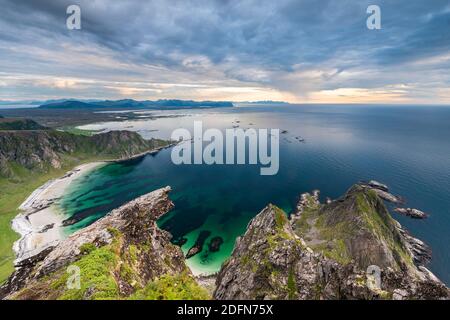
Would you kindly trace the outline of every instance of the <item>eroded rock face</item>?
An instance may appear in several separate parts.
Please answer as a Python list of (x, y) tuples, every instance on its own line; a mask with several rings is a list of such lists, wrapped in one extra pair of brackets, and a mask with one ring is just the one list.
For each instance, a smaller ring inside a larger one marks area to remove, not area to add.
[[(89, 247), (102, 247), (112, 243), (115, 238), (114, 251), (118, 261), (114, 273), (114, 279), (119, 285), (120, 294), (127, 296), (133, 292), (134, 288), (124, 272), (120, 270), (122, 264), (127, 263), (133, 272), (133, 284), (137, 282), (142, 286), (159, 276), (165, 274), (179, 274), (183, 272), (189, 272), (185, 266), (183, 254), (179, 247), (170, 244), (171, 235), (157, 227), (156, 220), (172, 208), (173, 204), (168, 197), (170, 187), (166, 187), (140, 197), (111, 212), (106, 216), (87, 227), (73, 234), (43, 256), (32, 258), (32, 263), (23, 265), (11, 277), (7, 285), (3, 289), (3, 294), (22, 299), (47, 299), (52, 298), (46, 290), (41, 290), (43, 276), (50, 276), (83, 257), (83, 249)], [(34, 293), (30, 296), (30, 292)]]
[(108, 215), (89, 226), (73, 234), (57, 246), (44, 260), (36, 271), (36, 276), (45, 275), (77, 259), (80, 252), (80, 248), (83, 244), (90, 243), (100, 246), (110, 243), (112, 238), (112, 230), (116, 229), (125, 236), (125, 245), (151, 243), (155, 252), (155, 256), (162, 259), (171, 254), (172, 252), (165, 252), (164, 248), (170, 243), (171, 235), (167, 232), (160, 229), (156, 226), (157, 219), (174, 207), (173, 203), (169, 200), (168, 195), (171, 187), (166, 187), (147, 194), (136, 199), (115, 210), (111, 211)]
[(449, 297), (449, 290), (416, 259), (414, 251), (421, 243), (406, 233), (396, 221), (392, 219), (382, 201), (376, 193), (360, 186), (353, 186), (344, 197), (326, 204), (317, 203), (317, 193), (301, 196), (298, 212), (289, 221), (283, 211), (272, 205), (265, 208), (250, 222), (244, 235), (238, 239), (231, 257), (223, 266), (218, 275), (214, 295), (215, 299), (425, 299), (445, 299)]

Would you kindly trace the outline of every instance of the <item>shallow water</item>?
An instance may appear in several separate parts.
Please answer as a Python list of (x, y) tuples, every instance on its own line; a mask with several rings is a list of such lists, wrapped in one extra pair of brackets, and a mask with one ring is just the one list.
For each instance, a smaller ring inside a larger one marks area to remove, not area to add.
[[(188, 241), (181, 247), (185, 253), (192, 246), (201, 231), (211, 231), (202, 252), (187, 261), (196, 272), (209, 273), (217, 271), (222, 263), (231, 253), (236, 237), (243, 233), (249, 220), (271, 201), (288, 212), (293, 208), (300, 193), (317, 189), (321, 189), (321, 198), (341, 196), (351, 185), (360, 180), (375, 179), (389, 185), (393, 193), (405, 196), (408, 206), (420, 209), (431, 214), (427, 220), (414, 220), (393, 214), (413, 235), (427, 242), (433, 248), (433, 260), (429, 268), (446, 283), (450, 284), (450, 161), (450, 108), (433, 106), (310, 106), (249, 107), (169, 112), (175, 117), (136, 121), (104, 123), (84, 126), (88, 129), (123, 129), (139, 131), (144, 137), (168, 138), (174, 128), (182, 127), (192, 130), (194, 120), (202, 120), (206, 128), (230, 128), (237, 119), (241, 128), (278, 128), (289, 132), (280, 136), (280, 170), (276, 176), (261, 176), (257, 165), (172, 165), (169, 148), (157, 154), (118, 164), (109, 164), (77, 180), (62, 200), (61, 205), (68, 216), (85, 217), (82, 221), (66, 229), (67, 233), (88, 225), (111, 210), (134, 198), (157, 188), (169, 185), (173, 188), (171, 195), (176, 207), (158, 223), (161, 227), (171, 232), (175, 239), (183, 237)], [(224, 241), (218, 252), (208, 252), (208, 242), (214, 236), (221, 236)], [(296, 141), (297, 136), (304, 137), (305, 143)]]

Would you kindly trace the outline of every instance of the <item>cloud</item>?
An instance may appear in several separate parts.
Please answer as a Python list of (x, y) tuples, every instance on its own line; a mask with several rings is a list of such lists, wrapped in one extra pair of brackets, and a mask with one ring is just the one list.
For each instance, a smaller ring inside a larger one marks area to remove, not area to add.
[[(323, 1), (302, 0), (263, 1), (259, 0), (227, 1), (174, 0), (132, 1), (78, 0), (82, 14), (82, 30), (68, 31), (65, 25), (66, 9), (73, 1), (29, 0), (0, 0), (0, 67), (1, 99), (50, 98), (65, 96), (91, 98), (175, 98), (243, 100), (281, 99), (302, 102), (329, 101), (359, 101), (363, 98), (373, 102), (412, 101), (433, 103), (450, 102), (445, 88), (449, 88), (450, 10), (447, 0), (423, 1), (419, 0), (377, 1), (382, 13), (382, 29), (371, 31), (366, 28), (366, 7), (374, 1), (362, 0)], [(398, 91), (399, 86), (406, 86), (408, 90)]]

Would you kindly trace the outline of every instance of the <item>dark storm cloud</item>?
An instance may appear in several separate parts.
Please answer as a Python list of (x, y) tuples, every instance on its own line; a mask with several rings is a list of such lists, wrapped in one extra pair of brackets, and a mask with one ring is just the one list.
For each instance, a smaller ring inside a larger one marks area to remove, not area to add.
[[(154, 65), (163, 67), (178, 74), (161, 80), (172, 82), (180, 81), (180, 72), (196, 73), (199, 84), (220, 81), (226, 86), (233, 82), (264, 86), (302, 96), (311, 91), (336, 89), (349, 87), (370, 88), (427, 81), (413, 78), (399, 72), (410, 64), (425, 59), (448, 55), (450, 50), (450, 7), (448, 1), (405, 1), (326, 0), (258, 1), (254, 0), (238, 1), (108, 1), (0, 0), (1, 7), (0, 18), (0, 65), (5, 73), (25, 73), (24, 61), (34, 74), (55, 75), (117, 81), (125, 72), (116, 64)], [(104, 64), (88, 67), (63, 65), (60, 57), (46, 58), (46, 54), (36, 55), (31, 52), (19, 52), (13, 48), (24, 46), (50, 52), (67, 54), (67, 61), (81, 52), (61, 47), (63, 43), (82, 48), (108, 52), (108, 57), (117, 63), (106, 68)], [(82, 11), (82, 31), (70, 31), (65, 28), (66, 9), (69, 4), (79, 4)], [(420, 72), (444, 87), (448, 85), (449, 78), (431, 71), (448, 68), (448, 59), (439, 60), (431, 66), (420, 66)], [(379, 4), (382, 14), (382, 30), (370, 31), (366, 28), (366, 9), (369, 4)], [(136, 81), (146, 81), (148, 75), (142, 67), (126, 73)], [(397, 79), (383, 72), (398, 68)], [(184, 80), (191, 82), (196, 80), (186, 73)], [(150, 81), (158, 81), (157, 76)], [(19, 59), (21, 63), (13, 63)]]

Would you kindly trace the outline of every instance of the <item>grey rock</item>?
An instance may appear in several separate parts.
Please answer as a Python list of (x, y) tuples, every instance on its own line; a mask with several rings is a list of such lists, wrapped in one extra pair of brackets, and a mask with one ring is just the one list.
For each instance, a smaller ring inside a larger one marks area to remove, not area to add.
[[(383, 202), (378, 195), (369, 192), (364, 186), (356, 185), (350, 189), (344, 197), (327, 204), (321, 204), (317, 202), (318, 192), (302, 195), (294, 218), (288, 221), (282, 210), (272, 205), (267, 206), (250, 222), (244, 235), (237, 239), (232, 255), (224, 264), (217, 277), (214, 298), (227, 300), (232, 299), (433, 299), (449, 299), (449, 289), (427, 269), (421, 265), (411, 263), (421, 260), (415, 255), (427, 253), (425, 244), (409, 235), (401, 227), (399, 223), (392, 219)], [(335, 245), (337, 240), (341, 242), (350, 256), (349, 260), (338, 259), (320, 249)], [(309, 239), (303, 238), (305, 228), (297, 229), (298, 222), (315, 224), (320, 216), (320, 226), (306, 235), (315, 235), (318, 239)], [(380, 287), (373, 286), (370, 280), (372, 276), (368, 272), (368, 268), (374, 265), (380, 270)], [(325, 238), (321, 238), (321, 227), (326, 229)], [(367, 215), (377, 215), (369, 220)], [(345, 224), (350, 229), (341, 229)], [(380, 223), (380, 227), (373, 224)]]
[(398, 213), (403, 215), (408, 216), (415, 219), (426, 219), (428, 216), (428, 214), (424, 213), (424, 212), (417, 209), (407, 208), (395, 208), (394, 211)]

